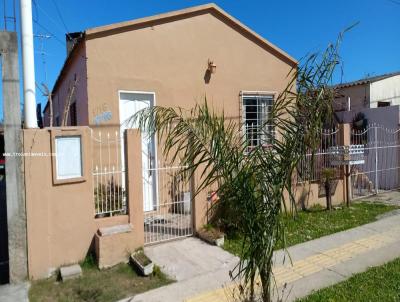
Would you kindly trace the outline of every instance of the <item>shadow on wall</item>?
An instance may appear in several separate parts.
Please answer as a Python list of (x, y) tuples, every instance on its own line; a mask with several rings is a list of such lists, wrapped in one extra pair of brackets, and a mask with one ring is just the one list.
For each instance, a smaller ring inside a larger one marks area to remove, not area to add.
[(210, 70), (208, 69), (207, 69), (204, 75), (204, 81), (206, 84), (210, 84), (209, 83), (211, 79), (211, 74), (212, 74)]

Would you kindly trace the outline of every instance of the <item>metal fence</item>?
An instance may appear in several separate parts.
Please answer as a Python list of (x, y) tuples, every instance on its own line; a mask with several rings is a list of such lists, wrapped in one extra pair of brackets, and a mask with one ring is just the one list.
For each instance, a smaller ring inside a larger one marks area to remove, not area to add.
[(307, 181), (312, 182), (316, 182), (321, 180), (325, 169), (329, 168), (334, 169), (334, 177), (338, 179), (341, 175), (341, 170), (336, 166), (332, 165), (331, 158), (331, 148), (339, 145), (340, 137), (340, 133), (339, 129), (323, 129), (320, 134), (319, 137), (318, 149), (313, 152), (310, 151), (299, 163), (298, 168), (297, 182), (302, 183)]
[(118, 131), (114, 133), (106, 132), (108, 133), (97, 132), (96, 134), (92, 130), (92, 173), (94, 188), (95, 218), (107, 217), (117, 215), (126, 214), (127, 208), (126, 197), (125, 174), (124, 160), (122, 159), (121, 146), (121, 137)]
[(154, 175), (156, 194), (146, 196), (153, 196), (152, 207), (144, 212), (144, 220), (145, 244), (149, 244), (189, 236), (193, 235), (192, 210), (192, 196), (190, 183), (188, 177), (180, 172), (182, 168), (178, 166), (174, 167), (159, 167), (146, 171)]
[(400, 188), (400, 180), (399, 176), (400, 170), (400, 166), (399, 162), (400, 156), (400, 138), (399, 140), (400, 129), (388, 129), (378, 125), (373, 124), (362, 130), (351, 130), (351, 144), (364, 145), (364, 164), (353, 165), (350, 170), (351, 174), (351, 197), (354, 199), (376, 194), (382, 191), (386, 191)]

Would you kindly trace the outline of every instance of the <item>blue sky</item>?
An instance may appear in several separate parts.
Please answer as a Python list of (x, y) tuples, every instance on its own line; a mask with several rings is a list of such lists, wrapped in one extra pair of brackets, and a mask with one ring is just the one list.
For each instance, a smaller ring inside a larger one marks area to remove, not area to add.
[[(356, 22), (361, 22), (346, 35), (340, 52), (344, 65), (343, 81), (355, 80), (370, 75), (377, 75), (400, 70), (400, 0), (338, 0), (332, 1), (310, 0), (220, 0), (214, 0), (216, 4), (255, 31), (294, 57), (299, 59), (308, 53), (324, 49), (328, 43), (334, 41), (341, 30)], [(64, 37), (67, 30), (71, 32), (83, 30), (87, 28), (128, 20), (184, 8), (210, 2), (198, 0), (51, 0), (35, 0), (33, 5), (34, 31), (36, 35), (52, 35), (50, 39), (35, 38), (35, 55), (36, 81), (40, 83), (45, 82), (51, 88), (54, 83), (66, 56)], [(4, 9), (1, 2), (0, 29), (4, 29), (3, 13)], [(7, 14), (11, 14), (12, 0), (5, 0), (8, 7)], [(41, 93), (37, 90), (37, 102), (45, 103)], [(19, 32), (19, 7), (17, 7), (17, 29)], [(340, 82), (339, 74), (334, 80)], [(2, 106), (0, 107), (0, 119), (2, 116)], [(8, 23), (9, 29), (13, 25)]]

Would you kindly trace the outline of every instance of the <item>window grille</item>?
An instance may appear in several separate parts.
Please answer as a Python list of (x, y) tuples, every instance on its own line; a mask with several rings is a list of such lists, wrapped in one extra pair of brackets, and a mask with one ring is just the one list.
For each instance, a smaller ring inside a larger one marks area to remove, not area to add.
[(274, 129), (273, 125), (268, 123), (270, 118), (274, 99), (273, 95), (248, 95), (244, 94), (242, 97), (242, 116), (243, 126), (242, 124), (245, 140), (248, 151), (257, 146), (262, 146), (267, 147), (271, 144), (274, 133)]

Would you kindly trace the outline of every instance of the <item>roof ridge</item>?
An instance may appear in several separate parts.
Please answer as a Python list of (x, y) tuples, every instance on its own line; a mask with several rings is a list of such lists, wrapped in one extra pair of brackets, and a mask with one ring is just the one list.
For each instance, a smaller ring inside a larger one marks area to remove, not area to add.
[(125, 29), (126, 31), (130, 28), (142, 25), (147, 26), (155, 22), (166, 21), (181, 17), (186, 17), (198, 13), (210, 11), (216, 12), (226, 20), (239, 27), (243, 31), (250, 35), (259, 42), (263, 44), (276, 53), (285, 58), (293, 64), (298, 64), (297, 60), (281, 49), (258, 34), (238, 20), (226, 12), (224, 10), (214, 3), (200, 5), (155, 15), (111, 24), (87, 29), (85, 32), (86, 39), (93, 39), (101, 35), (111, 35)]
[(360, 85), (364, 84), (378, 81), (394, 76), (400, 75), (400, 71), (394, 71), (396, 72), (391, 72), (380, 75), (372, 76), (368, 76), (357, 80), (341, 83), (332, 86), (338, 88), (343, 88), (353, 86)]

